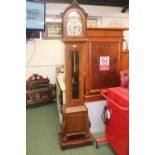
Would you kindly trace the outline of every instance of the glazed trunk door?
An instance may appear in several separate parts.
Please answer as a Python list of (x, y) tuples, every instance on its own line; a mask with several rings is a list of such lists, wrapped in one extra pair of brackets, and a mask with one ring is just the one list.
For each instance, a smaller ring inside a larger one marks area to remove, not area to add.
[(67, 101), (67, 105), (70, 106), (78, 106), (83, 104), (84, 100), (84, 65), (84, 55), (83, 57), (84, 49), (84, 45), (82, 44), (69, 44), (67, 45), (66, 54), (66, 83)]

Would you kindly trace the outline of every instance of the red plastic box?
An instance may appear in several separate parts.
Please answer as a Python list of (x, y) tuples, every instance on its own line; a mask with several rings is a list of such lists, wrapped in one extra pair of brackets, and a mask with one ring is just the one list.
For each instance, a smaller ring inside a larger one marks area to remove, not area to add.
[(96, 140), (97, 144), (99, 144), (103, 142), (108, 141), (116, 152), (117, 154), (118, 155), (129, 155), (129, 96), (128, 89), (120, 87), (114, 87), (108, 89), (108, 93), (107, 95), (102, 92), (101, 91), (101, 95), (107, 100), (107, 108), (110, 114), (108, 123), (106, 125), (106, 129), (105, 134), (106, 132), (106, 138), (100, 138)]

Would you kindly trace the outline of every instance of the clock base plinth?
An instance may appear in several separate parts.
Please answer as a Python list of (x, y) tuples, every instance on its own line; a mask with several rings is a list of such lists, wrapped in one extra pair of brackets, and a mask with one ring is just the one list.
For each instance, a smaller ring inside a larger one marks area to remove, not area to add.
[(60, 145), (62, 149), (74, 147), (80, 146), (93, 144), (93, 141), (94, 139), (89, 130), (90, 126), (90, 122), (88, 116), (88, 111), (86, 106), (84, 105), (73, 107), (67, 107), (65, 104), (63, 107), (63, 119), (61, 127), (61, 132), (59, 136), (60, 141)]
[(89, 138), (87, 138), (83, 135), (79, 135), (69, 136), (66, 142), (65, 142), (61, 139), (63, 139), (62, 133), (59, 133), (59, 140), (61, 148), (62, 149), (66, 149), (76, 147), (90, 145), (94, 144), (93, 143), (94, 139), (90, 132), (89, 133)]

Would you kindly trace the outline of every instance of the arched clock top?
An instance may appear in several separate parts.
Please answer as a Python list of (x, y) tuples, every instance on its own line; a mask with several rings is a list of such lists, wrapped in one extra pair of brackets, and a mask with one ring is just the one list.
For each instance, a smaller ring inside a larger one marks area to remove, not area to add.
[(78, 2), (77, 1), (73, 1), (71, 5), (67, 8), (66, 9), (63, 14), (65, 14), (69, 13), (69, 12), (74, 10), (77, 11), (78, 11), (84, 15), (87, 16), (87, 13), (80, 7)]
[(78, 3), (74, 1), (64, 12), (62, 15), (63, 31), (63, 39), (84, 39), (86, 38), (87, 24), (87, 15), (84, 10), (80, 7)]

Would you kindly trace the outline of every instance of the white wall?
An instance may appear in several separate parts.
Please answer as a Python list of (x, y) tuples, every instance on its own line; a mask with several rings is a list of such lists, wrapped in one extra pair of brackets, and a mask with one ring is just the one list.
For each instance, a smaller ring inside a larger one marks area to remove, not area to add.
[(26, 73), (27, 78), (34, 73), (37, 73), (42, 75), (46, 77), (47, 75), (51, 82), (51, 83), (55, 83), (55, 69), (56, 65), (63, 64), (64, 64), (64, 43), (59, 40), (42, 40), (36, 39), (32, 41), (28, 41), (26, 47), (26, 62), (27, 62), (26, 66), (26, 70), (27, 74)]
[(88, 109), (88, 114), (91, 124), (90, 131), (93, 133), (100, 132), (104, 132), (105, 130), (105, 126), (101, 118), (103, 111), (105, 104), (106, 106), (106, 101), (104, 100), (100, 100), (102, 101), (90, 102), (86, 102), (85, 104)]

